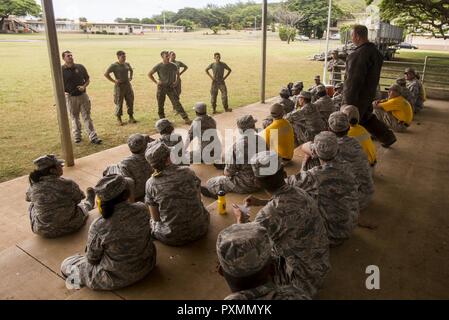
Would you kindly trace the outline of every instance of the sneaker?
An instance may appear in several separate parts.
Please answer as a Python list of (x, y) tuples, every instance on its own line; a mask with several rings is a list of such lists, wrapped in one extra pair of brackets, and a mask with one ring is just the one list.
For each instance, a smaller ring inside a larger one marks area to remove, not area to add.
[(130, 115), (128, 123), (129, 122), (130, 124), (134, 124), (138, 122), (133, 118), (135, 117), (131, 116)]
[(100, 145), (102, 142), (102, 140), (98, 138), (96, 138), (92, 140), (91, 141), (92, 144)]
[(200, 188), (201, 190), (201, 194), (206, 197), (215, 199), (216, 201), (218, 198), (218, 196), (212, 193), (205, 187), (201, 186)]

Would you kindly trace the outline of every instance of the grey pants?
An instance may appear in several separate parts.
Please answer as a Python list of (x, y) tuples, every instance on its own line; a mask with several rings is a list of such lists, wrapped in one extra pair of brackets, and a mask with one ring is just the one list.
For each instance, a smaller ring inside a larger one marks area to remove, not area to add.
[(403, 132), (407, 130), (407, 126), (403, 123), (399, 121), (393, 116), (391, 112), (387, 112), (382, 109), (378, 108), (375, 108), (373, 112), (377, 118), (381, 121), (391, 129), (396, 132)]
[(74, 96), (66, 95), (66, 102), (68, 110), (72, 120), (72, 131), (75, 139), (81, 139), (81, 128), (80, 114), (81, 114), (88, 136), (91, 141), (97, 138), (97, 137), (91, 116), (91, 103), (88, 95), (85, 93), (79, 96)]

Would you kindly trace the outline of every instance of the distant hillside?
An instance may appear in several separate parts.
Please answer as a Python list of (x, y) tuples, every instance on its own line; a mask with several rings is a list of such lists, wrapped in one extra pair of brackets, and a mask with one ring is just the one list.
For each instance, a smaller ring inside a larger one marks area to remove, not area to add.
[(347, 12), (354, 13), (365, 12), (366, 7), (366, 3), (365, 0), (335, 0), (335, 3), (343, 10)]

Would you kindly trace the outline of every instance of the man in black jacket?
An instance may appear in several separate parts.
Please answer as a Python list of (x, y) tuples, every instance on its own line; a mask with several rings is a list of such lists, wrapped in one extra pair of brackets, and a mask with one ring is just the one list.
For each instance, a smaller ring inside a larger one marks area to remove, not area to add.
[(346, 75), (343, 94), (343, 105), (355, 105), (359, 109), (360, 117), (360, 124), (366, 128), (370, 133), (381, 142), (382, 146), (387, 148), (397, 141), (393, 132), (380, 121), (376, 117), (372, 112), (373, 110), (372, 103), (375, 99), (376, 93), (379, 83), (380, 75), (383, 62), (383, 57), (375, 45), (368, 40), (368, 31), (366, 27), (361, 25), (354, 25), (352, 33), (352, 43), (357, 46), (354, 52), (349, 55), (347, 59), (346, 70)]

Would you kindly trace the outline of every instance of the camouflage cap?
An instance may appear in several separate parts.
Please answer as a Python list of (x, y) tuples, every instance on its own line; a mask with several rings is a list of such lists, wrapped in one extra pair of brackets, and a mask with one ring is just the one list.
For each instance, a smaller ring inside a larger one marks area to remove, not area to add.
[(286, 96), (290, 95), (290, 93), (288, 89), (289, 88), (284, 87), (282, 88), (281, 89), (279, 93), (279, 95), (288, 95)]
[(401, 86), (405, 86), (407, 82), (405, 78), (398, 78), (397, 80), (396, 78), (396, 83)]
[(95, 193), (99, 197), (101, 201), (110, 201), (118, 196), (128, 188), (128, 184), (126, 179), (122, 175), (116, 174), (107, 175), (100, 179), (96, 186), (94, 188)]
[(169, 127), (173, 127), (173, 125), (168, 119), (164, 118), (159, 120), (158, 120), (155, 125), (156, 128), (159, 133)]
[(252, 115), (246, 115), (237, 119), (237, 125), (239, 129), (244, 130), (254, 128), (254, 126), (257, 121)]
[(47, 169), (53, 167), (57, 165), (63, 165), (65, 161), (58, 159), (55, 155), (51, 154), (49, 155), (41, 156), (33, 161), (37, 168), (37, 170), (42, 170)]
[(145, 151), (146, 148), (148, 143), (148, 136), (147, 136), (140, 134), (132, 134), (128, 139), (128, 145), (131, 152), (135, 153), (139, 153)]
[(258, 153), (253, 156), (250, 161), (255, 177), (264, 177), (271, 176), (277, 173), (282, 167), (282, 162), (277, 153), (273, 151), (265, 151)]
[(302, 89), (304, 86), (302, 81), (297, 81), (299, 82), (295, 82), (293, 86), (293, 89)]
[(150, 165), (157, 165), (161, 163), (166, 161), (168, 157), (170, 157), (171, 152), (171, 148), (162, 142), (157, 142), (159, 143), (154, 143), (148, 147), (148, 148), (145, 153), (145, 157), (147, 161)]
[(266, 229), (260, 225), (255, 223), (247, 223), (243, 224), (234, 224), (220, 232), (217, 239), (216, 247), (218, 259), (222, 268), (225, 273), (238, 278), (250, 276), (262, 270), (271, 260), (271, 243)]
[(324, 131), (315, 136), (313, 144), (313, 149), (317, 156), (321, 159), (326, 161), (331, 160), (335, 158), (338, 152), (338, 144), (336, 135), (332, 132), (328, 131)]
[(202, 102), (198, 102), (195, 104), (193, 109), (199, 114), (206, 114), (207, 112), (207, 105), (204, 103)]
[(326, 89), (327, 88), (323, 85), (318, 85), (316, 88), (316, 92), (318, 93), (322, 93), (327, 92)]
[(316, 75), (314, 78), (314, 80), (320, 80), (320, 78), (321, 80), (320, 75)]
[(307, 91), (301, 91), (300, 95), (298, 96), (309, 100), (313, 99), (312, 98), (312, 96), (311, 92)]
[(274, 118), (278, 119), (283, 117), (284, 113), (284, 108), (281, 104), (277, 103), (276, 103), (270, 106), (270, 113)]
[(329, 117), (329, 121), (328, 119), (330, 129), (334, 132), (338, 133), (341, 132), (348, 130), (350, 126), (348, 118), (346, 114), (340, 111), (339, 111), (332, 113)]
[(416, 75), (416, 70), (415, 72), (414, 68), (406, 68), (404, 72), (404, 74), (411, 73), (415, 75)]
[(349, 122), (351, 122), (354, 118), (357, 122), (357, 124), (360, 120), (360, 116), (359, 111), (357, 107), (353, 105), (345, 105), (347, 106), (343, 106), (341, 109), (342, 112), (347, 115)]

